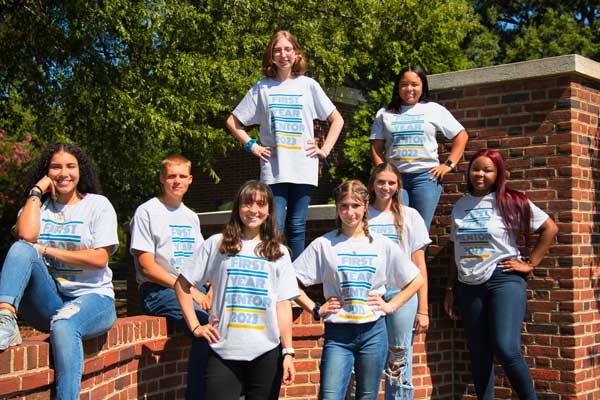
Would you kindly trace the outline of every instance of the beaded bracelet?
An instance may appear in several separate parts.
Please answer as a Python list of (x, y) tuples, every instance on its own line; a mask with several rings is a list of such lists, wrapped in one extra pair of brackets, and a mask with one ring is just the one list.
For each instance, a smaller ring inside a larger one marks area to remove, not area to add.
[(251, 138), (245, 145), (244, 147), (247, 152), (251, 152), (251, 150), (252, 146), (258, 141), (254, 138)]

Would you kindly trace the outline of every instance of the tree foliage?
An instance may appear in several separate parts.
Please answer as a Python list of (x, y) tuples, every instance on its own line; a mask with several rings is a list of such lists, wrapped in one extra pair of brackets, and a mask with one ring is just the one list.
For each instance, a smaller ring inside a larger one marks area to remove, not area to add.
[[(130, 214), (136, 205), (156, 191), (157, 162), (169, 152), (182, 152), (195, 155), (206, 171), (218, 179), (211, 167), (212, 158), (227, 151), (234, 142), (222, 128), (222, 122), (231, 108), (256, 79), (260, 78), (262, 51), (272, 33), (279, 29), (288, 29), (298, 36), (309, 61), (309, 73), (327, 87), (345, 84), (367, 92), (377, 88), (407, 63), (423, 64), (432, 72), (466, 68), (467, 60), (461, 49), (462, 39), (478, 24), (466, 1), (366, 0), (349, 1), (295, 0), (276, 2), (260, 0), (150, 0), (64, 1), (0, 0), (0, 125), (16, 136), (31, 133), (37, 143), (61, 140), (72, 141), (87, 149), (96, 162), (104, 189), (122, 217)], [(362, 156), (356, 156), (351, 162), (360, 164)]]
[(406, 64), (421, 64), (429, 74), (572, 52), (598, 58), (599, 28), (599, 6), (591, 1), (533, 1), (415, 0), (292, 0), (281, 2), (258, 0), (134, 0), (78, 1), (0, 0), (0, 127), (6, 130), (8, 139), (21, 139), (30, 134), (37, 145), (60, 140), (77, 142), (95, 158), (104, 188), (122, 218), (131, 214), (136, 205), (155, 192), (158, 161), (168, 153), (181, 152), (195, 156), (204, 170), (218, 180), (210, 165), (215, 156), (226, 153), (236, 143), (222, 127), (226, 115), (255, 80), (261, 77), (262, 51), (273, 31), (288, 29), (298, 37), (309, 61), (308, 75), (315, 77), (325, 88), (344, 84), (362, 90), (369, 100), (349, 125), (345, 151), (346, 163), (335, 168), (338, 177), (363, 176), (368, 174), (369, 162), (367, 135), (375, 112), (388, 98), (393, 76)]
[[(467, 50), (470, 54), (471, 65), (476, 66), (514, 62), (575, 53), (600, 61), (600, 5), (597, 1), (577, 0), (554, 0), (534, 1), (528, 0), (508, 1), (472, 0), (473, 6), (481, 18), (483, 29), (470, 39)], [(495, 56), (485, 51), (494, 47), (498, 50)]]

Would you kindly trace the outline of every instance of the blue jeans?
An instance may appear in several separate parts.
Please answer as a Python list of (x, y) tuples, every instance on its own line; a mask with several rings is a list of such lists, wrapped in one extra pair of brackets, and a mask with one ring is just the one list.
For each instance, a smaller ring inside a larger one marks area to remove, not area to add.
[(0, 277), (0, 302), (11, 304), (16, 308), (23, 319), (38, 330), (49, 332), (54, 363), (56, 388), (56, 399), (78, 399), (79, 395), (84, 356), (82, 340), (98, 336), (108, 331), (116, 319), (114, 300), (107, 296), (95, 294), (86, 294), (75, 298), (71, 298), (60, 294), (53, 279), (49, 273), (43, 259), (30, 243), (23, 241), (18, 241), (11, 246), (4, 262)]
[(525, 315), (526, 303), (526, 278), (520, 273), (506, 273), (497, 267), (491, 278), (483, 284), (475, 285), (458, 284), (458, 303), (460, 308), (471, 359), (471, 366), (474, 384), (478, 399), (489, 400), (494, 399), (494, 372), (493, 359), (494, 355), (502, 366), (513, 388), (521, 399), (536, 399), (535, 390), (529, 369), (521, 352), (521, 325)]
[(429, 229), (442, 192), (442, 183), (438, 180), (431, 180), (431, 174), (427, 171), (419, 173), (401, 173), (403, 188), (403, 199), (406, 205), (417, 210), (425, 222), (427, 229)]
[(319, 398), (326, 400), (343, 400), (345, 395), (352, 371), (354, 365), (356, 381), (356, 399), (363, 400), (377, 400), (379, 387), (387, 354), (387, 333), (384, 318), (379, 318), (376, 322), (361, 324), (325, 323), (325, 343), (324, 341), (320, 371), (320, 389)]
[(281, 183), (269, 185), (273, 192), (276, 212), (278, 225), (281, 233), (285, 232), (287, 243), (291, 250), (291, 257), (293, 261), (301, 254), (305, 247), (305, 241), (306, 221), (310, 199), (314, 186), (305, 184)]
[[(186, 399), (191, 399), (196, 400), (204, 398), (204, 372), (206, 368), (208, 353), (208, 344), (204, 338), (198, 338), (194, 337), (185, 323), (181, 310), (177, 301), (174, 289), (164, 287), (154, 284), (148, 284), (149, 289), (145, 291), (144, 286), (140, 292), (144, 311), (147, 315), (162, 316), (172, 319), (185, 330), (186, 334), (192, 338), (192, 344), (190, 349), (188, 361), (187, 380)], [(206, 324), (208, 321), (208, 314), (194, 303), (196, 314), (201, 324)]]
[[(388, 343), (389, 347), (388, 360), (385, 370), (385, 400), (412, 400), (414, 393), (414, 387), (412, 383), (413, 329), (418, 305), (418, 297), (416, 294), (393, 313), (385, 316), (388, 335)], [(400, 290), (395, 288), (388, 290), (383, 298), (387, 301), (391, 300)]]

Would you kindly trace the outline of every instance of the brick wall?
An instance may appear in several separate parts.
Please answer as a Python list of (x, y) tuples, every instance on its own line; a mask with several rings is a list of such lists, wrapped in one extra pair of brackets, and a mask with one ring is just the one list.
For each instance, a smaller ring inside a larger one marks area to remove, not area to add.
[[(598, 230), (594, 223), (598, 221), (596, 184), (598, 180), (598, 115), (600, 108), (600, 74), (594, 79), (585, 78), (575, 70), (548, 76), (531, 76), (505, 82), (435, 90), (432, 97), (446, 106), (468, 129), (470, 136), (465, 159), (481, 148), (499, 149), (507, 161), (512, 187), (526, 191), (535, 203), (551, 215), (560, 228), (557, 241), (529, 283), (527, 312), (523, 329), (523, 349), (541, 399), (584, 399), (600, 397), (599, 375), (598, 296)], [(447, 262), (446, 248), (450, 227), (449, 215), (453, 204), (465, 190), (465, 176), (466, 162), (462, 162), (459, 173), (452, 174), (446, 182), (443, 195), (432, 226), (432, 238), (437, 245), (429, 262), (430, 284), (439, 295), (430, 300), (439, 307)], [(453, 347), (454, 394), (464, 398), (473, 398), (469, 374), (464, 373), (467, 357), (462, 336), (456, 331)], [(510, 398), (513, 393), (501, 373), (497, 373), (496, 398)], [(446, 154), (449, 146), (441, 146)]]
[[(136, 317), (119, 318), (108, 333), (84, 342), (85, 359), (80, 398), (84, 400), (95, 400), (106, 399), (123, 400), (144, 398), (159, 399), (184, 398), (187, 367), (187, 357), (190, 340), (174, 327), (169, 325), (163, 317)], [(0, 398), (28, 400), (39, 399), (48, 399), (54, 396), (54, 371), (52, 367), (51, 353), (47, 334), (25, 339), (22, 345), (0, 352)]]

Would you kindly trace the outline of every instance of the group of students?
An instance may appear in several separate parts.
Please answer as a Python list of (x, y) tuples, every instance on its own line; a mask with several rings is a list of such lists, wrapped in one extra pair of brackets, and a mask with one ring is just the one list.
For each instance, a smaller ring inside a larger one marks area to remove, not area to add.
[[(343, 119), (316, 81), (304, 76), (306, 61), (295, 37), (285, 30), (274, 33), (262, 59), (265, 78), (255, 83), (225, 123), (245, 149), (261, 159), (261, 179), (244, 182), (235, 196), (230, 219), (219, 234), (203, 240), (197, 215), (182, 203), (192, 179), (190, 162), (183, 156), (169, 156), (163, 161), (160, 173), (161, 194), (138, 207), (131, 222), (131, 246), (143, 308), (149, 315), (162, 315), (184, 322), (191, 337), (186, 398), (227, 399), (277, 399), (281, 384), (293, 383), (295, 375), (292, 335), (292, 300), (325, 324), (321, 361), (319, 399), (343, 399), (353, 375), (356, 399), (376, 399), (383, 370), (386, 378), (386, 399), (412, 399), (412, 343), (414, 332), (425, 332), (429, 324), (426, 259), (428, 232), (440, 195), (442, 178), (459, 163), (468, 139), (465, 129), (443, 106), (427, 100), (427, 76), (418, 68), (406, 68), (397, 76), (391, 102), (377, 113), (370, 138), (374, 170), (367, 186), (353, 179), (335, 188), (336, 228), (306, 246), (304, 242), (306, 217), (311, 192), (317, 184), (319, 160), (328, 157), (343, 127)], [(50, 332), (54, 361), (57, 399), (77, 399), (83, 364), (82, 340), (106, 332), (116, 319), (108, 258), (118, 247), (115, 211), (102, 195), (92, 163), (82, 150), (70, 144), (56, 144), (43, 151), (31, 179), (31, 190), (14, 226), (17, 240), (8, 251), (0, 276), (0, 350), (20, 342), (16, 313), (37, 329)], [(526, 276), (542, 261), (557, 232), (556, 224), (522, 193), (507, 188), (507, 172), (499, 151), (481, 149), (471, 157), (467, 172), (468, 194), (455, 204), (451, 217), (455, 259), (449, 270), (444, 306), (451, 319), (463, 318), (477, 398), (493, 399), (493, 357), (498, 358), (520, 399), (536, 398), (529, 370), (520, 351), (521, 324), (526, 308)], [(444, 164), (438, 161), (436, 131), (452, 140), (451, 152)], [(329, 120), (329, 131), (321, 147), (314, 139), (313, 119)], [(308, 297), (302, 287), (323, 284), (323, 305)], [(244, 127), (259, 125), (259, 141), (249, 136)], [(519, 253), (519, 238), (524, 237), (526, 253)], [(540, 233), (533, 245), (529, 233)]]

